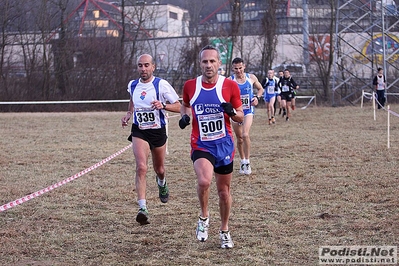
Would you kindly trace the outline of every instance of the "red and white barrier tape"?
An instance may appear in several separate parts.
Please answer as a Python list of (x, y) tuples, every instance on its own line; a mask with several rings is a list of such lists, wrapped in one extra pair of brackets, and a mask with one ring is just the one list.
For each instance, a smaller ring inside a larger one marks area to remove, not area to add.
[(132, 143), (124, 148), (99, 162), (84, 170), (64, 180), (50, 186), (28, 195), (8, 203), (1, 206), (0, 207), (0, 212), (2, 212), (6, 210), (14, 207), (30, 200), (50, 191), (74, 180), (93, 170), (97, 168), (121, 154), (131, 147), (132, 147)]
[[(389, 110), (384, 107), (385, 106), (381, 106), (382, 109), (388, 112), (397, 117), (399, 117), (399, 114), (389, 109)], [(375, 100), (377, 103), (377, 105), (381, 105), (377, 98), (375, 98)]]

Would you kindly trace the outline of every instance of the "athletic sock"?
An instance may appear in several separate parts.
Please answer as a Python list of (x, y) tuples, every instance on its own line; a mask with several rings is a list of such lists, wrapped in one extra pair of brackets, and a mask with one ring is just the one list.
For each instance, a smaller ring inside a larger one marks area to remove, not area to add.
[(140, 199), (142, 200), (138, 200), (139, 207), (142, 209), (146, 209), (146, 200), (144, 199)]
[(165, 185), (166, 181), (166, 179), (165, 178), (161, 180), (158, 176), (157, 178), (157, 181), (158, 185), (163, 187)]

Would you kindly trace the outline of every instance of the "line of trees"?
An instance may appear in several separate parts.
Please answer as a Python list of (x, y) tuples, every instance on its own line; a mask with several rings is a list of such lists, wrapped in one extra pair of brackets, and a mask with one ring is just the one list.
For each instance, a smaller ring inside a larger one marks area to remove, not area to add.
[[(195, 25), (199, 25), (199, 13), (207, 4), (207, 0), (193, 1), (190, 10), (191, 36), (180, 40), (180, 46), (171, 40), (149, 38), (143, 30), (146, 21), (155, 19), (156, 14), (150, 17), (144, 13), (144, 5), (137, 6), (132, 13), (126, 13), (125, 6), (131, 5), (133, 1), (122, 0), (120, 4), (121, 14), (113, 13), (122, 27), (118, 36), (108, 37), (95, 35), (100, 29), (95, 25), (89, 28), (82, 21), (82, 13), (74, 9), (83, 2), (79, 0), (0, 0), (0, 100), (5, 101), (108, 99), (127, 99), (126, 86), (129, 80), (137, 77), (135, 62), (136, 56), (143, 52), (151, 52), (156, 58), (161, 49), (168, 49), (169, 59), (179, 57), (178, 64), (172, 67), (165, 61), (166, 68), (158, 70), (156, 74), (169, 80), (179, 93), (185, 80), (199, 75), (198, 62), (198, 51), (215, 36), (198, 35)], [(231, 39), (233, 46), (232, 55), (243, 57), (249, 70), (255, 70), (261, 80), (273, 64), (276, 54), (277, 41), (276, 16), (277, 0), (270, 0), (259, 30), (259, 39), (251, 44), (244, 43), (245, 21), (243, 17), (243, 0), (230, 0), (232, 19), (230, 32), (224, 32), (218, 37)], [(318, 88), (316, 93), (329, 100), (329, 81), (333, 56), (331, 48), (330, 60), (326, 61), (315, 54), (313, 60), (317, 66), (318, 75), (321, 79), (322, 89)], [(24, 111), (35, 110), (39, 107), (25, 106), (0, 106), (0, 111)], [(330, 33), (333, 37), (334, 21), (334, 12), (332, 12)], [(40, 110), (55, 110), (56, 106), (42, 106)], [(250, 52), (255, 48), (262, 52), (259, 56)], [(136, 20), (134, 25), (128, 21), (128, 15)], [(84, 37), (79, 35), (82, 24), (84, 28)], [(75, 107), (79, 110), (100, 107)], [(335, 1), (331, 0), (331, 10), (335, 9)], [(116, 108), (112, 104), (100, 108)], [(227, 73), (231, 72), (228, 63)], [(169, 47), (164, 45), (170, 40)], [(331, 46), (333, 41), (330, 37)]]

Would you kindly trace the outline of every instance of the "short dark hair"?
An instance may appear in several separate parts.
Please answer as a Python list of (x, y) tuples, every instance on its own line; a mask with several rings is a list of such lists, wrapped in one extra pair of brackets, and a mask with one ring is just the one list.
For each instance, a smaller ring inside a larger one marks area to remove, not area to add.
[(220, 60), (220, 55), (219, 51), (215, 46), (211, 45), (207, 45), (205, 46), (200, 50), (199, 54), (199, 58), (201, 58), (201, 55), (203, 51), (208, 50), (214, 50), (216, 51), (218, 55), (218, 59)]
[(380, 71), (384, 69), (380, 67), (378, 67), (377, 71)]
[(284, 72), (287, 71), (289, 72), (289, 69), (285, 68), (287, 69), (284, 69)]
[(241, 58), (237, 57), (232, 60), (232, 64), (235, 64), (244, 63), (244, 60)]

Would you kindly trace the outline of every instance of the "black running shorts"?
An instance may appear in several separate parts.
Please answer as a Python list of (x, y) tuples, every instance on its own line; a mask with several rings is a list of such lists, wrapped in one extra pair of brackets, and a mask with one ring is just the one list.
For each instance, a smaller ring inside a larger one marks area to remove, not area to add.
[(286, 92), (288, 93), (281, 93), (281, 100), (287, 100), (285, 101), (290, 102), (292, 99), (292, 93), (290, 92)]
[(154, 148), (163, 146), (166, 143), (167, 139), (166, 129), (167, 128), (163, 127), (159, 129), (151, 129), (141, 130), (137, 125), (133, 124), (132, 123), (131, 134), (128, 138), (129, 141), (132, 141), (132, 137), (136, 137), (144, 140), (148, 142), (151, 150), (155, 149)]

